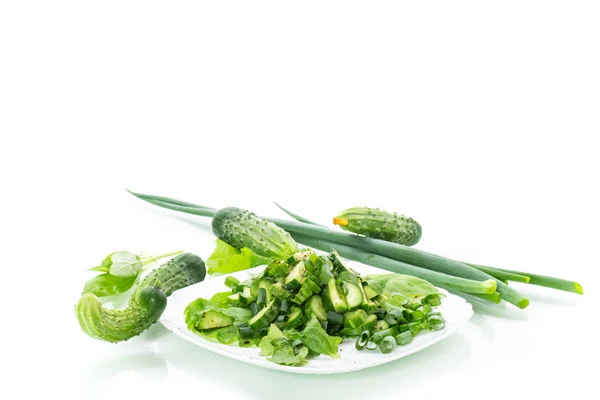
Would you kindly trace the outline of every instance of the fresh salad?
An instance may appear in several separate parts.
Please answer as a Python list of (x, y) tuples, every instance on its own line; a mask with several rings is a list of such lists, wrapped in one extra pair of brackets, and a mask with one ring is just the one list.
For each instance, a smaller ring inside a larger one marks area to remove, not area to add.
[(410, 343), (419, 332), (444, 329), (444, 318), (434, 309), (441, 304), (442, 294), (431, 284), (414, 276), (391, 274), (361, 276), (344, 264), (336, 252), (321, 257), (312, 251), (301, 251), (284, 260), (273, 261), (262, 272), (242, 282), (229, 275), (224, 281), (229, 290), (215, 294), (211, 299), (199, 298), (189, 304), (185, 311), (186, 324), (190, 330), (206, 338), (226, 344), (247, 347), (258, 346), (261, 350), (260, 355), (277, 364), (293, 366), (306, 364), (310, 356), (325, 355), (338, 359), (338, 345), (346, 338), (356, 339), (356, 350), (369, 349), (389, 353), (396, 347)]

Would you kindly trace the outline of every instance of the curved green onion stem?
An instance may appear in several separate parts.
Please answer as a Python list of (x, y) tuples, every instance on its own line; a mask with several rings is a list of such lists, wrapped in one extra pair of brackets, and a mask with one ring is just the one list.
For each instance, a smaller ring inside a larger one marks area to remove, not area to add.
[[(408, 265), (415, 264), (424, 268), (444, 268), (442, 275), (451, 274), (460, 278), (465, 277), (469, 280), (476, 276), (478, 280), (486, 281), (490, 279), (489, 275), (464, 264), (412, 248), (384, 241), (362, 237), (352, 234), (334, 231), (324, 227), (299, 222), (274, 219), (269, 219), (292, 234), (297, 233), (333, 241), (343, 245), (348, 245), (353, 254), (361, 254), (355, 247), (384, 256), (388, 256), (399, 261), (410, 260)], [(145, 195), (129, 192), (134, 195), (149, 202), (162, 207), (195, 215), (211, 217), (218, 211), (214, 209), (196, 205), (190, 207), (190, 203), (170, 200), (168, 201), (160, 200), (155, 196)], [(521, 308), (527, 307), (529, 303), (528, 299), (524, 298), (517, 292), (503, 283), (498, 281), (497, 288), (505, 300)], [(493, 293), (496, 288), (490, 292), (489, 288), (484, 293)], [(387, 269), (379, 264), (369, 264), (376, 266)], [(368, 257), (376, 256), (373, 254), (365, 253)], [(476, 291), (467, 291), (467, 293), (481, 293)], [(351, 257), (342, 255), (347, 258), (354, 259)]]
[(486, 273), (491, 276), (495, 277), (497, 279), (504, 281), (510, 281), (526, 283), (530, 283), (530, 277), (526, 275), (508, 272), (477, 264), (465, 263), (465, 264), (469, 265), (474, 268)]
[(496, 281), (492, 279), (483, 282), (456, 277), (418, 267), (375, 254), (373, 254), (344, 245), (291, 232), (292, 237), (299, 242), (305, 245), (315, 248), (319, 250), (328, 252), (335, 249), (343, 257), (397, 273), (411, 275), (424, 279), (437, 286), (444, 288), (450, 288), (468, 293), (481, 294), (493, 294), (496, 289)]
[(389, 337), (385, 337), (380, 343), (379, 346), (380, 350), (383, 354), (387, 354), (392, 352), (396, 343), (395, 338), (392, 336), (387, 336)]
[(324, 226), (300, 216), (283, 207), (276, 202), (273, 203), (284, 212), (293, 218), (300, 222), (301, 222), (313, 225)]
[(357, 339), (355, 345), (356, 350), (363, 350), (369, 341), (370, 337), (370, 333), (368, 330), (364, 330)]

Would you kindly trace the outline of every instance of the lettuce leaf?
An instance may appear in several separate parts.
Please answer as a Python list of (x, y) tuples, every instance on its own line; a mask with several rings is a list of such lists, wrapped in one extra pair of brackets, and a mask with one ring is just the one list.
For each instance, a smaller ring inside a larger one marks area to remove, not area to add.
[(82, 294), (91, 293), (98, 297), (113, 296), (123, 293), (130, 289), (138, 279), (138, 276), (126, 277), (122, 277), (114, 276), (108, 273), (103, 273), (85, 282), (84, 288)]
[(295, 353), (293, 348), (289, 341), (280, 344), (276, 347), (274, 352), (271, 358), (268, 360), (281, 365), (295, 366), (305, 364), (307, 363), (306, 358), (309, 352), (306, 347), (301, 347), (297, 354)]
[(261, 348), (261, 352), (259, 354), (262, 356), (272, 356), (275, 350), (275, 346), (273, 342), (278, 339), (282, 339), (287, 338), (282, 332), (275, 324), (271, 324), (267, 335), (263, 337), (259, 343), (259, 347)]
[(199, 298), (189, 303), (184, 311), (185, 319), (187, 327), (194, 332), (201, 333), (194, 328), (200, 321), (202, 314), (206, 311), (211, 310), (215, 310), (233, 318), (235, 324), (247, 321), (252, 317), (252, 313), (249, 309), (238, 307), (231, 307), (221, 306), (203, 298)]
[(268, 360), (278, 364), (291, 366), (307, 364), (306, 358), (309, 352), (307, 348), (303, 346), (299, 348), (298, 353), (296, 354), (292, 345), (289, 337), (278, 328), (275, 324), (271, 324), (268, 334), (261, 339), (258, 346), (262, 349), (259, 355), (269, 357)]
[(339, 344), (342, 342), (342, 337), (329, 336), (322, 327), (315, 315), (314, 314), (301, 333), (302, 340), (306, 347), (312, 352), (327, 355), (333, 358), (339, 358), (338, 349)]
[(435, 286), (424, 280), (413, 276), (398, 274), (380, 274), (376, 275), (369, 275), (365, 277), (366, 282), (376, 290), (390, 296), (401, 296), (406, 298), (411, 301), (416, 301), (430, 294), (441, 294)]
[(209, 274), (224, 274), (252, 268), (259, 265), (264, 265), (270, 263), (271, 259), (257, 255), (247, 248), (238, 249), (217, 238), (215, 250), (206, 262)]

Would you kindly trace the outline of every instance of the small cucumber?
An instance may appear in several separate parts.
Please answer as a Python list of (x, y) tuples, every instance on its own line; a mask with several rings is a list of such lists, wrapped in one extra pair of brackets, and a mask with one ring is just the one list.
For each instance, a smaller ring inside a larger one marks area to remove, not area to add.
[(244, 247), (248, 248), (258, 255), (274, 259), (286, 259), (297, 252), (297, 244), (288, 233), (271, 222), (261, 218), (246, 210), (232, 207), (219, 210), (213, 217), (212, 224), (213, 233), (220, 239), (234, 247), (239, 249)]
[(346, 294), (346, 298), (349, 309), (352, 310), (359, 308), (363, 302), (363, 297), (361, 289), (355, 284), (350, 282), (346, 282), (348, 289), (348, 293)]
[(94, 338), (111, 342), (125, 341), (140, 334), (156, 322), (165, 309), (168, 296), (177, 290), (204, 280), (206, 273), (204, 261), (198, 256), (188, 253), (184, 253), (177, 256), (153, 271), (139, 283), (131, 296), (128, 307), (122, 310), (104, 308), (101, 302), (95, 295), (88, 293), (81, 297), (75, 308), (77, 318), (82, 329), (85, 333)]
[(382, 210), (374, 208), (360, 207), (345, 209), (333, 219), (333, 223), (345, 230), (372, 238), (379, 239), (404, 245), (411, 246), (418, 243), (422, 234), (422, 229), (419, 223), (411, 218)]
[(84, 294), (77, 304), (75, 310), (82, 330), (91, 337), (114, 343), (127, 340), (140, 334), (156, 322), (162, 314), (167, 304), (167, 297), (161, 289), (151, 286), (140, 291), (130, 302), (128, 308), (119, 310), (104, 308), (98, 297), (90, 293)]

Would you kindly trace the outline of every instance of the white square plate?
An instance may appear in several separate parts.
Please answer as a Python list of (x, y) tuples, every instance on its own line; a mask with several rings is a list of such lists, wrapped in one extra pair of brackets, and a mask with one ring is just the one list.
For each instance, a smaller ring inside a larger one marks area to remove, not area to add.
[[(213, 294), (227, 290), (224, 281), (227, 276), (231, 275), (243, 281), (249, 278), (249, 273), (255, 274), (261, 271), (266, 267), (262, 266), (251, 269), (216, 277), (180, 290), (175, 292), (169, 297), (166, 309), (160, 319), (161, 323), (168, 329), (184, 339), (208, 350), (239, 361), (266, 368), (302, 374), (326, 374), (350, 372), (383, 364), (409, 355), (434, 344), (450, 335), (461, 325), (469, 320), (473, 313), (472, 306), (462, 298), (451, 294), (444, 290), (440, 289), (446, 296), (442, 301), (442, 305), (437, 308), (442, 314), (446, 322), (445, 329), (434, 332), (425, 332), (416, 336), (411, 344), (395, 347), (391, 353), (383, 354), (378, 350), (371, 351), (367, 350), (356, 351), (354, 339), (345, 339), (340, 346), (340, 359), (334, 359), (321, 355), (317, 357), (311, 357), (306, 365), (300, 366), (285, 366), (276, 364), (259, 355), (259, 347), (245, 348), (217, 343), (207, 340), (189, 330), (185, 324), (184, 310), (189, 303), (199, 297), (210, 298)], [(390, 272), (359, 263), (347, 261), (348, 265), (358, 273), (362, 275), (388, 273)]]

